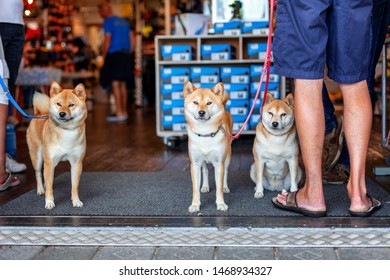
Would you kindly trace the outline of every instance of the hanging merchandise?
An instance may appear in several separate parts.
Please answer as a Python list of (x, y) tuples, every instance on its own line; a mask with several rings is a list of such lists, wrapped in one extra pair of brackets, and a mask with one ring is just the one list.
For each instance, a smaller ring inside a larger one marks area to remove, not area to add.
[(141, 107), (143, 104), (143, 98), (142, 75), (143, 71), (142, 66), (142, 52), (143, 54), (142, 45), (143, 47), (142, 40), (142, 35), (141, 31), (143, 30), (144, 26), (144, 21), (142, 18), (145, 9), (145, 5), (144, 1), (136, 1), (136, 31), (135, 54), (135, 63), (134, 67), (135, 75), (135, 91), (134, 96), (135, 100), (134, 101), (136, 106)]
[(231, 21), (237, 20), (241, 20), (242, 18), (242, 5), (241, 1), (234, 1), (230, 6), (232, 10), (232, 16)]

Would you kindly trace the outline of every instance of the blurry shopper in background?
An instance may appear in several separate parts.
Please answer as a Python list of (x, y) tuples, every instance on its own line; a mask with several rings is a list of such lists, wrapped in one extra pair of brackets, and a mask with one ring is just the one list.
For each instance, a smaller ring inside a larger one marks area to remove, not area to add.
[(100, 73), (100, 79), (101, 85), (105, 88), (110, 87), (115, 100), (115, 105), (116, 111), (115, 115), (107, 116), (107, 121), (125, 121), (128, 117), (127, 109), (128, 103), (128, 96), (127, 81), (133, 77), (134, 63), (132, 59), (131, 60), (134, 47), (134, 33), (131, 28), (129, 22), (125, 19), (113, 14), (112, 8), (109, 1), (103, 1), (98, 7), (100, 15), (104, 20), (103, 26), (104, 30), (104, 38), (103, 42), (102, 55), (104, 59), (104, 64)]
[[(1, 74), (4, 78), (5, 70), (8, 66), (9, 74), (9, 78), (8, 85), (10, 93), (14, 96), (15, 94), (15, 82), (17, 77), (20, 64), (23, 53), (25, 32), (24, 30), (23, 11), (24, 5), (22, 0), (10, 0), (6, 1), (2, 0), (0, 3), (0, 35), (2, 43), (2, 47), (0, 58), (4, 55), (4, 61), (1, 61)], [(0, 191), (6, 190), (7, 188), (19, 185), (21, 181), (16, 177), (12, 176), (11, 172), (23, 172), (26, 168), (26, 164), (18, 163), (5, 153), (5, 148), (6, 126), (9, 112), (8, 107), (8, 99), (1, 90), (0, 107)]]

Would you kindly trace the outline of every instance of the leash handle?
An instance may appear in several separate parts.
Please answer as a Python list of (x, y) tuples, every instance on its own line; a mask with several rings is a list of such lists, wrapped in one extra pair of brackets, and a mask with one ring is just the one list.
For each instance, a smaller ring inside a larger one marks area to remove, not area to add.
[[(261, 113), (265, 104), (266, 96), (268, 91), (270, 71), (271, 53), (271, 48), (273, 32), (273, 25), (274, 3), (275, 0), (269, 0), (270, 4), (270, 17), (269, 32), (267, 42), (266, 58), (264, 62), (262, 73), (258, 87), (252, 106), (246, 119), (243, 125), (238, 132), (234, 135), (229, 136), (230, 140), (234, 140), (237, 139), (245, 128), (252, 114), (262, 86), (264, 75), (266, 75), (266, 82), (263, 97), (262, 104), (260, 110)], [(261, 114), (260, 116), (260, 122), (261, 120)]]
[(0, 84), (3, 90), (5, 95), (7, 96), (9, 100), (12, 104), (25, 118), (32, 119), (48, 119), (48, 117), (46, 116), (37, 116), (29, 115), (26, 113), (24, 111), (18, 104), (15, 100), (10, 93), (8, 88), (5, 84), (3, 79), (1, 75), (0, 76)]

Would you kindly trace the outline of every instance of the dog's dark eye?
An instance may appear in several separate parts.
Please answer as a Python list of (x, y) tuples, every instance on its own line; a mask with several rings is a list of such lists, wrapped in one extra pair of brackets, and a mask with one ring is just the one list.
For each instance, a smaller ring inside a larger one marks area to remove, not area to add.
[(272, 112), (268, 112), (268, 113), (272, 118), (273, 114)]
[(194, 104), (197, 105), (199, 104), (197, 101), (193, 101)]
[(209, 101), (208, 103), (207, 101), (207, 105), (211, 105), (213, 103)]
[(68, 107), (73, 107), (75, 105), (73, 104), (69, 104)]
[(56, 105), (60, 107), (62, 106), (61, 103), (58, 102)]
[(282, 113), (281, 116), (281, 117), (285, 117), (287, 114), (286, 113)]

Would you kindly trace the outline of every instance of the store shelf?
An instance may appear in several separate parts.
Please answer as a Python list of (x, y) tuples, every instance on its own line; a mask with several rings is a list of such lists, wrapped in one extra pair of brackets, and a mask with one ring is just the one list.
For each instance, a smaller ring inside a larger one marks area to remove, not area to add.
[[(220, 73), (224, 67), (230, 67), (234, 68), (243, 67), (247, 67), (250, 71), (252, 66), (263, 66), (265, 54), (260, 49), (258, 53), (251, 54), (252, 49), (250, 44), (265, 47), (267, 40), (267, 36), (263, 36), (246, 34), (240, 35), (214, 35), (192, 36), (155, 36), (156, 92), (156, 131), (157, 135), (164, 138), (165, 144), (172, 145), (171, 138), (181, 137), (186, 135), (186, 126), (182, 108), (180, 108), (184, 102), (181, 96), (181, 102), (177, 99), (180, 94), (178, 91), (182, 91), (182, 86), (186, 79), (196, 84), (201, 82), (199, 80), (195, 81), (191, 76), (190, 71), (193, 67), (214, 67), (219, 69), (219, 80), (220, 78)], [(174, 70), (177, 68), (188, 69), (188, 73), (173, 82), (175, 90), (175, 98), (172, 102), (172, 108), (166, 111), (164, 107), (167, 98), (163, 94), (163, 87), (166, 88), (169, 82), (161, 76), (162, 71), (168, 69)], [(206, 46), (213, 46), (222, 44), (227, 45), (226, 51), (217, 52), (220, 57), (229, 59), (216, 60), (215, 53), (205, 54)], [(255, 81), (248, 72), (249, 78), (247, 84), (248, 98), (243, 110), (249, 112), (250, 108), (250, 99), (253, 98), (253, 88), (250, 94), (251, 83), (258, 83), (260, 79), (260, 75)], [(279, 77), (276, 91), (279, 98), (283, 98), (285, 95), (286, 82), (284, 77)], [(187, 49), (186, 53), (170, 54), (166, 55), (165, 49), (163, 54), (163, 48), (182, 48)], [(239, 121), (235, 121), (235, 117), (233, 116), (234, 125), (233, 132), (237, 132), (244, 121), (240, 116)], [(243, 134), (255, 134), (255, 125), (252, 124), (243, 131)], [(166, 125), (165, 119), (169, 118), (176, 127), (175, 129), (172, 125)], [(259, 114), (259, 109), (255, 109), (253, 114)], [(264, 94), (261, 91), (260, 98)], [(235, 106), (229, 109), (237, 109)], [(202, 47), (204, 52), (202, 57)], [(211, 79), (214, 83), (215, 79)]]

